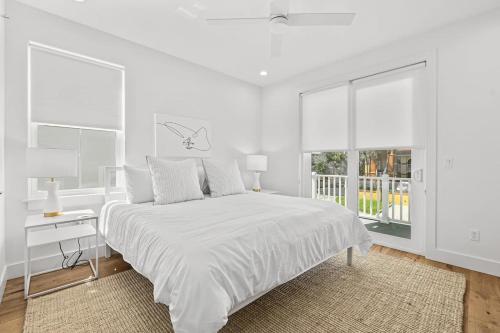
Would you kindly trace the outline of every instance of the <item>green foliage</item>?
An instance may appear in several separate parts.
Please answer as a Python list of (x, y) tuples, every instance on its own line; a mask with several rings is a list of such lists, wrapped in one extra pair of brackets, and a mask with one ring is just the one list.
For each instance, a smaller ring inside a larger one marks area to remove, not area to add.
[[(401, 174), (399, 165), (402, 157), (410, 157), (411, 153), (409, 150), (371, 150), (367, 151), (359, 151), (359, 176), (379, 176), (383, 173), (388, 171), (390, 176), (407, 177), (407, 172), (403, 175)], [(347, 153), (343, 152), (325, 152), (323, 153), (312, 154), (312, 172), (322, 175), (347, 175)], [(392, 152), (396, 157), (394, 163), (394, 169), (391, 171), (387, 169), (388, 155)], [(372, 164), (375, 166), (373, 170), (371, 168)], [(411, 166), (405, 169), (411, 170)], [(406, 158), (404, 163), (412, 163), (410, 162), (406, 162)]]
[(347, 154), (343, 152), (325, 152), (327, 153), (312, 154), (312, 172), (319, 174), (324, 174), (347, 175)]

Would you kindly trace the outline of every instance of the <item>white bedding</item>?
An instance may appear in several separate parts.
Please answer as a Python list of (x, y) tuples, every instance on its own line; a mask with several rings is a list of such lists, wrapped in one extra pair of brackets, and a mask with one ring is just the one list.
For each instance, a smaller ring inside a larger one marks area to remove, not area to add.
[(250, 299), (264, 293), (322, 262), (344, 249), (357, 245), (362, 253), (367, 253), (371, 245), (370, 237), (365, 227), (353, 213), (337, 204), (308, 199), (258, 193), (250, 193), (160, 206), (146, 204), (135, 205), (122, 202), (107, 203), (101, 214), (101, 231), (109, 245), (123, 255), (124, 260), (153, 283), (155, 301), (168, 305), (173, 326), (176, 333), (207, 333), (216, 332), (225, 325), (229, 314), (243, 305)]

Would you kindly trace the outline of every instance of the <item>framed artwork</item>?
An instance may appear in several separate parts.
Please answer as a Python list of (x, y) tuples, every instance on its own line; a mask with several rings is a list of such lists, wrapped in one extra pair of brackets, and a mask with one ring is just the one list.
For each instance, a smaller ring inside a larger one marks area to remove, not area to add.
[(165, 114), (154, 114), (155, 141), (155, 152), (157, 157), (210, 157), (212, 148), (211, 139), (211, 128), (210, 124), (207, 120), (169, 115)]

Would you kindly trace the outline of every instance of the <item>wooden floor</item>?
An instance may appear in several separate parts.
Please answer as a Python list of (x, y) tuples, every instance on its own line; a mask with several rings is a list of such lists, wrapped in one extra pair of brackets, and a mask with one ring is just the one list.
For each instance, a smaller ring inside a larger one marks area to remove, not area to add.
[[(465, 297), (464, 322), (464, 333), (500, 333), (500, 278), (436, 262), (428, 260), (423, 257), (375, 245), (371, 251), (398, 257), (404, 257), (419, 263), (428, 265), (465, 274), (467, 281), (467, 289)], [(26, 305), (23, 295), (23, 278), (8, 280), (2, 304), (0, 304), (0, 332), (6, 332), (13, 333), (22, 332)], [(49, 273), (32, 278), (31, 292), (35, 292), (61, 284), (81, 279), (90, 276), (90, 270), (88, 266), (75, 268), (74, 270), (66, 270)], [(119, 255), (115, 255), (109, 259), (100, 260), (100, 272), (102, 278), (131, 268), (125, 263)]]

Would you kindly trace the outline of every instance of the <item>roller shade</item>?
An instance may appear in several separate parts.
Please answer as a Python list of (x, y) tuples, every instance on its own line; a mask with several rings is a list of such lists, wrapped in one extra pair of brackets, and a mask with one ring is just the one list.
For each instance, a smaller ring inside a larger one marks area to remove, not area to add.
[(302, 94), (302, 148), (304, 152), (348, 150), (348, 128), (349, 90), (348, 85), (306, 94)]
[(71, 56), (37, 47), (31, 47), (30, 54), (30, 88), (31, 120), (35, 122), (83, 127), (88, 127), (121, 130), (123, 121), (122, 102), (123, 86), (122, 70), (75, 56)]
[(355, 110), (355, 149), (407, 148), (421, 146), (422, 134), (422, 119), (423, 115), (422, 108), (424, 99), (422, 95), (422, 72), (425, 65), (420, 65), (405, 70), (391, 72), (384, 75), (379, 75), (365, 79), (359, 80), (353, 82)]

